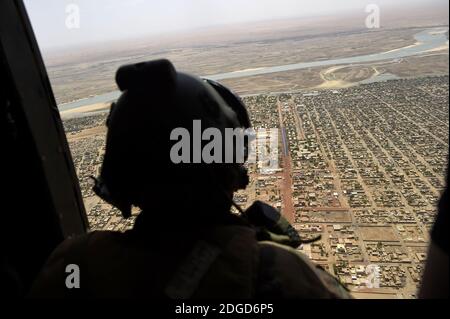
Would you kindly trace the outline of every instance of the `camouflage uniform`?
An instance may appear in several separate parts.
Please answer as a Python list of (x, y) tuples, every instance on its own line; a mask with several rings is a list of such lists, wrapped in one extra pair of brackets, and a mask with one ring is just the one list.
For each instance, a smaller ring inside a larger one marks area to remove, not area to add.
[[(178, 299), (199, 298), (203, 299), (230, 298), (236, 299), (261, 298), (350, 298), (350, 294), (336, 279), (311, 262), (299, 252), (289, 247), (268, 241), (258, 242), (254, 230), (248, 226), (231, 223), (212, 227), (206, 230), (199, 229), (176, 229), (163, 233), (143, 234), (135, 229), (125, 233), (111, 232), (94, 232), (85, 236), (65, 241), (52, 255), (33, 288), (31, 296), (44, 297), (82, 297), (169, 298)], [(80, 289), (67, 289), (65, 285), (65, 267), (69, 264), (77, 264), (80, 268)]]

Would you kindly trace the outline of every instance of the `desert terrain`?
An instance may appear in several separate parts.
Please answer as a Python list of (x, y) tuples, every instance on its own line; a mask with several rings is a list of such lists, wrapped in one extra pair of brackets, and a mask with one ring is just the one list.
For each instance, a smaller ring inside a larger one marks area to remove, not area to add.
[[(201, 29), (179, 34), (167, 34), (118, 42), (98, 44), (98, 46), (68, 48), (64, 50), (43, 52), (44, 58), (57, 101), (60, 104), (117, 90), (114, 80), (114, 73), (120, 65), (162, 58), (169, 58), (179, 70), (203, 76), (221, 73), (295, 63), (326, 60), (388, 51), (415, 44), (414, 34), (430, 27), (448, 26), (448, 14), (434, 7), (426, 11), (422, 9), (407, 8), (401, 12), (384, 12), (382, 16), (382, 26), (378, 29), (367, 29), (364, 24), (366, 13), (360, 12), (337, 17), (329, 16), (256, 22), (239, 25), (225, 26)], [(240, 94), (247, 94), (276, 91), (335, 86), (341, 84), (346, 87), (350, 83), (369, 78), (378, 72), (387, 72), (404, 76), (438, 75), (447, 74), (448, 46), (419, 58), (415, 57), (401, 61), (394, 66), (388, 60), (386, 66), (378, 66), (376, 71), (371, 65), (342, 68), (334, 70), (329, 68), (304, 70), (229, 80), (223, 81)]]

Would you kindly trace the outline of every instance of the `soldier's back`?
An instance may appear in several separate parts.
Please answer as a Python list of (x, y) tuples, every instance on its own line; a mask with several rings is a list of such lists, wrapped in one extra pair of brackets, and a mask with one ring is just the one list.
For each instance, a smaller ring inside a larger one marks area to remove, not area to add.
[[(34, 286), (31, 295), (39, 297), (149, 298), (234, 298), (347, 298), (348, 294), (337, 281), (293, 249), (270, 242), (257, 242), (254, 230), (245, 226), (228, 225), (215, 227), (195, 233), (187, 230), (160, 232), (143, 237), (131, 231), (125, 233), (113, 232), (95, 232), (63, 242), (52, 255)], [(80, 289), (67, 289), (65, 268), (70, 264), (78, 265), (80, 272)]]

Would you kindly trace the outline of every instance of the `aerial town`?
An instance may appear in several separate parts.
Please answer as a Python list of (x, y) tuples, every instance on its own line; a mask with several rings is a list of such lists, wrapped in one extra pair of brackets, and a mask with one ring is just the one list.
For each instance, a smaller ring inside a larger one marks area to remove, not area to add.
[[(248, 108), (255, 129), (277, 129), (279, 169), (266, 170), (257, 162), (248, 165), (251, 181), (248, 189), (235, 194), (235, 202), (243, 208), (250, 206), (255, 199), (267, 202), (281, 211), (298, 231), (302, 238), (314, 238), (321, 234), (321, 240), (300, 246), (299, 250), (336, 277), (349, 288), (356, 298), (415, 298), (426, 256), (429, 235), (436, 213), (436, 204), (444, 188), (449, 146), (448, 76), (440, 76), (372, 83), (346, 88), (246, 96), (244, 100)], [(101, 201), (92, 191), (92, 183), (89, 176), (98, 174), (105, 146), (105, 112), (86, 117), (77, 117), (65, 120), (65, 127), (78, 175), (91, 229), (123, 231), (133, 226), (136, 211), (130, 220), (124, 220), (118, 210)]]

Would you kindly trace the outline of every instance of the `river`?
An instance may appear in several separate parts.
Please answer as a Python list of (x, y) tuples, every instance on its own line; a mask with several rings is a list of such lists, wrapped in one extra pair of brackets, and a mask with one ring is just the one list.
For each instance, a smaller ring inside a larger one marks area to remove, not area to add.
[[(376, 62), (387, 60), (393, 60), (422, 54), (425, 52), (439, 48), (448, 44), (446, 33), (448, 30), (447, 26), (439, 28), (431, 28), (420, 32), (415, 35), (416, 44), (384, 52), (352, 57), (291, 64), (267, 67), (256, 68), (205, 76), (203, 77), (215, 80), (220, 80), (247, 77), (289, 71), (318, 67)], [(59, 110), (64, 111), (95, 104), (110, 102), (116, 99), (120, 96), (120, 92), (116, 91), (91, 97), (68, 103), (59, 105)], [(377, 80), (381, 81), (385, 79), (381, 77)]]

